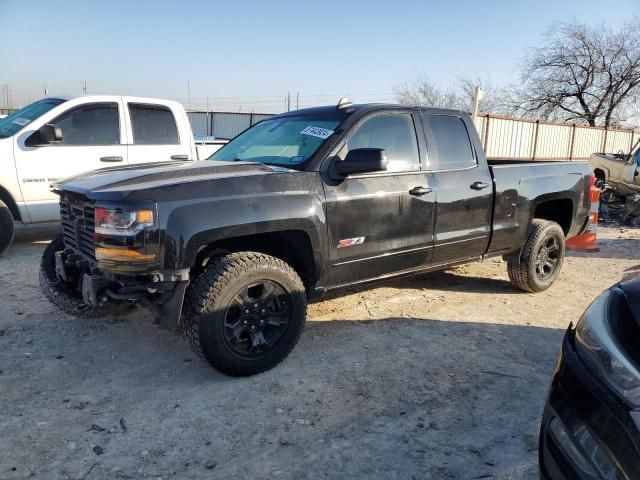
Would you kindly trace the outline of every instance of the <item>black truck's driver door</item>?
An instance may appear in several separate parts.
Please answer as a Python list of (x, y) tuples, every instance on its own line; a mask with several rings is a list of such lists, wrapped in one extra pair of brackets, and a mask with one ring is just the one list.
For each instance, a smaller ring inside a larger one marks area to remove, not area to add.
[(424, 145), (417, 135), (415, 125), (420, 125), (419, 120), (410, 113), (397, 112), (367, 116), (347, 139), (338, 156), (343, 159), (349, 150), (359, 148), (383, 148), (387, 154), (389, 162), (388, 171), (350, 175), (336, 183), (325, 185), (329, 244), (330, 280), (333, 286), (380, 277), (390, 273), (419, 268), (430, 264), (434, 224), (435, 192), (431, 190), (430, 175), (421, 169), (421, 151), (418, 145)]

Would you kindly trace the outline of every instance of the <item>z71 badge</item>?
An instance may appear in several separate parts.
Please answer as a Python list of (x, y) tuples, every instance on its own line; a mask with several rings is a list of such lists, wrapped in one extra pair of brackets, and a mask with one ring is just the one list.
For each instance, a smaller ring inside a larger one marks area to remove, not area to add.
[(366, 237), (354, 237), (356, 238), (351, 238), (347, 239), (339, 240), (337, 247), (338, 249), (355, 246), (360, 245), (364, 243)]

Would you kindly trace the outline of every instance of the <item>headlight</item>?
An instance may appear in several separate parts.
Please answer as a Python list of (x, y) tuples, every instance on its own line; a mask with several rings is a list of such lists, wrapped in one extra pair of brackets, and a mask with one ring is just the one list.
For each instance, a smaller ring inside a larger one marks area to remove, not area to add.
[(110, 209), (97, 207), (95, 210), (95, 230), (96, 234), (126, 236), (134, 236), (146, 227), (155, 225), (154, 218), (154, 214), (152, 210), (139, 210), (131, 211), (119, 209)]
[(613, 288), (600, 295), (587, 309), (576, 326), (576, 348), (581, 357), (589, 367), (591, 371), (597, 375), (607, 384), (622, 398), (634, 408), (640, 407), (640, 372), (616, 339), (613, 327), (614, 323), (621, 320), (617, 316), (621, 311), (617, 308), (613, 308), (614, 302), (624, 301), (622, 291), (617, 288)]

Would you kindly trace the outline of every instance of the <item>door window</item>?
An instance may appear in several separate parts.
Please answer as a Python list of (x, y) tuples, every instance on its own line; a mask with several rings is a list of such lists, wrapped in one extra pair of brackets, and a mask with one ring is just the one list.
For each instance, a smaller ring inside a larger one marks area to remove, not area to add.
[(167, 107), (138, 104), (129, 104), (133, 134), (133, 143), (136, 145), (174, 145), (179, 144), (179, 140), (176, 123), (172, 112)]
[(377, 148), (384, 149), (388, 158), (388, 167), (387, 171), (392, 172), (415, 171), (420, 169), (420, 163), (415, 130), (411, 114), (386, 114), (376, 116), (366, 120), (348, 140), (343, 158), (349, 150), (361, 148)]
[(463, 120), (459, 117), (447, 115), (434, 115), (428, 114), (422, 116), (425, 126), (430, 167), (431, 170), (448, 170), (469, 168), (475, 166), (476, 162), (471, 145), (469, 135)]
[(118, 107), (116, 103), (99, 103), (79, 106), (64, 113), (51, 122), (61, 128), (63, 137), (59, 145), (86, 146), (115, 145), (120, 143), (120, 136)]

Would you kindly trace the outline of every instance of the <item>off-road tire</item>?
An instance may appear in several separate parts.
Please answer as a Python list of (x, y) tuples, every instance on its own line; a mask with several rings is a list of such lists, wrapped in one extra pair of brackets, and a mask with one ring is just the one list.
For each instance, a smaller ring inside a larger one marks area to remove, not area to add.
[(39, 281), (42, 291), (50, 302), (66, 313), (81, 318), (96, 318), (104, 315), (104, 311), (98, 309), (85, 304), (75, 282), (71, 283), (65, 283), (58, 278), (55, 271), (55, 253), (64, 249), (63, 238), (60, 234), (46, 247), (43, 253), (40, 265), (39, 274)]
[(0, 200), (0, 254), (2, 254), (9, 246), (12, 242), (15, 232), (14, 220), (10, 210), (5, 203)]
[[(266, 371), (274, 367), (286, 358), (296, 345), (304, 329), (307, 303), (304, 286), (300, 278), (290, 265), (277, 258), (257, 252), (241, 252), (224, 255), (211, 261), (188, 288), (183, 311), (182, 326), (185, 337), (194, 352), (206, 360), (217, 370), (229, 376), (248, 376)], [(247, 358), (236, 355), (224, 339), (225, 313), (231, 298), (245, 285), (258, 280), (267, 280), (278, 283), (290, 296), (292, 312), (288, 326), (274, 347), (255, 358)]]
[[(534, 219), (529, 229), (527, 241), (521, 252), (519, 263), (515, 258), (507, 260), (508, 273), (511, 283), (519, 289), (532, 293), (544, 291), (551, 286), (559, 274), (564, 260), (565, 252), (565, 235), (560, 225), (552, 221), (538, 219)], [(559, 260), (551, 276), (543, 280), (539, 278), (536, 272), (536, 257), (544, 241), (551, 236), (555, 237), (558, 241), (560, 249)]]

